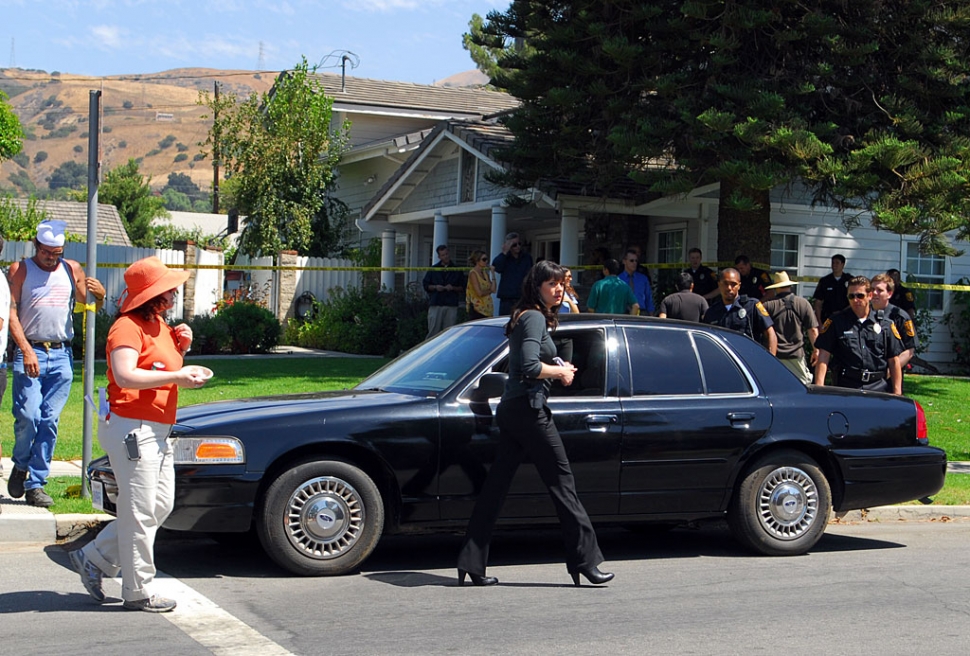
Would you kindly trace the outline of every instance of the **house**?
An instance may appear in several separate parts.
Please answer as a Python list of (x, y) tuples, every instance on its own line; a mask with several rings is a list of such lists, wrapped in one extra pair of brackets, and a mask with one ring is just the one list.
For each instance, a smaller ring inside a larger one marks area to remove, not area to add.
[[(69, 234), (81, 236), (86, 240), (88, 223), (87, 216), (88, 207), (86, 202), (39, 200), (35, 202), (37, 210), (44, 213), (47, 219), (56, 219), (65, 221), (67, 225), (66, 229)], [(97, 215), (97, 243), (122, 246), (131, 246), (123, 221), (114, 205), (98, 204)], [(10, 198), (11, 202), (25, 211), (28, 206), (29, 200)]]
[[(519, 231), (534, 258), (545, 257), (579, 268), (591, 261), (594, 248), (605, 247), (616, 257), (630, 244), (640, 244), (653, 267), (679, 270), (691, 247), (700, 247), (710, 263), (717, 251), (718, 184), (699, 188), (684, 196), (662, 198), (632, 183), (619, 198), (603, 198), (563, 181), (544, 183), (528, 190), (503, 189), (489, 181), (488, 172), (503, 168), (494, 151), (514, 138), (495, 118), (517, 106), (516, 100), (504, 94), (485, 90), (455, 89), (321, 75), (338, 117), (351, 120), (351, 145), (340, 166), (337, 196), (350, 206), (363, 239), (381, 238), (383, 266), (402, 270), (382, 273), (382, 283), (388, 287), (417, 283), (423, 274), (419, 269), (433, 263), (435, 245), (448, 244), (455, 262), (462, 265), (470, 251), (483, 248), (493, 256), (500, 251), (506, 232)], [(813, 281), (829, 273), (832, 254), (845, 254), (849, 273), (871, 276), (892, 267), (902, 270), (905, 281), (952, 285), (970, 275), (970, 256), (944, 257), (920, 254), (917, 238), (871, 229), (865, 216), (859, 216), (859, 227), (845, 228), (844, 216), (832, 208), (812, 205), (806, 190), (795, 185), (772, 192), (771, 269), (785, 268), (793, 277), (803, 280), (797, 292), (809, 297), (814, 290)], [(926, 310), (922, 323), (933, 325), (923, 358), (945, 370), (953, 367), (953, 340), (941, 321), (959, 290), (932, 288), (919, 291)], [(595, 277), (578, 275), (580, 286), (589, 285)]]

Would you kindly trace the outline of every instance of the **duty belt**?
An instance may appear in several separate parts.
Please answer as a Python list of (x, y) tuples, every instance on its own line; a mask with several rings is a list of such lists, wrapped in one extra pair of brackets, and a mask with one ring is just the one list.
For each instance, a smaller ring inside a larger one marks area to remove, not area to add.
[(44, 348), (47, 352), (51, 349), (55, 349), (66, 348), (69, 344), (68, 342), (54, 341), (40, 341), (28, 340), (31, 345), (35, 347)]
[(852, 369), (843, 369), (840, 376), (842, 376), (865, 383), (882, 380), (886, 378), (886, 371), (875, 371)]

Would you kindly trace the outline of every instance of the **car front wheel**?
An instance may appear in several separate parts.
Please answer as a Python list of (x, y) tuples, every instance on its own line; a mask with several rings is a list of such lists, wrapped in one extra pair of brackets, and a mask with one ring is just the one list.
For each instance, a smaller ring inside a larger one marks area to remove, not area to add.
[(769, 454), (756, 461), (748, 471), (731, 503), (728, 519), (733, 535), (747, 548), (764, 555), (797, 555), (805, 553), (815, 545), (824, 533), (831, 507), (831, 491), (827, 480), (815, 461), (802, 453), (790, 449)]
[(264, 549), (277, 564), (294, 573), (306, 576), (340, 575), (353, 571), (372, 553), (382, 533), (384, 521), (384, 508), (379, 490), (370, 477), (360, 469), (346, 462), (333, 460), (314, 460), (301, 463), (286, 471), (273, 481), (260, 504), (257, 517), (257, 530)]

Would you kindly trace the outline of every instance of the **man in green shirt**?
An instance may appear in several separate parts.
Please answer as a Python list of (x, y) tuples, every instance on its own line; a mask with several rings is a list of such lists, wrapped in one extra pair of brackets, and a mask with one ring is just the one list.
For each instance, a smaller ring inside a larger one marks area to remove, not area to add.
[(587, 303), (588, 312), (608, 314), (623, 314), (628, 313), (635, 316), (639, 314), (640, 309), (633, 291), (629, 285), (617, 277), (622, 268), (616, 259), (609, 259), (604, 263), (603, 272), (605, 277), (593, 284)]

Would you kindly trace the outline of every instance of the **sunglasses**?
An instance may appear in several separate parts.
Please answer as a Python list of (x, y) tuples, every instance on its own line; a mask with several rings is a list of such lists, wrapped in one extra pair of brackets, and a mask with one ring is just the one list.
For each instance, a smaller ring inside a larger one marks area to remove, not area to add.
[(481, 262), (487, 262), (488, 260), (487, 255), (486, 257), (479, 258)]
[(59, 257), (63, 256), (64, 252), (63, 250), (57, 250), (57, 251), (42, 247), (38, 247), (37, 250), (40, 254), (50, 257)]
[(868, 294), (860, 293), (850, 293), (852, 294), (848, 294), (848, 298), (852, 300), (859, 300), (867, 298)]

